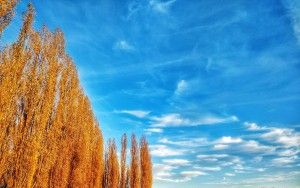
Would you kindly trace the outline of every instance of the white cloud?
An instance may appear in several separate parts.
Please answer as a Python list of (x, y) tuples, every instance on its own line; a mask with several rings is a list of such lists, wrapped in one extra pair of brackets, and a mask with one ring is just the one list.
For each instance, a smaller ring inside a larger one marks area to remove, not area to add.
[(205, 167), (197, 166), (193, 168), (198, 169), (204, 171), (215, 172), (223, 170), (222, 169), (222, 168), (218, 166), (214, 167)]
[(195, 119), (191, 119), (182, 117), (181, 115), (176, 113), (171, 113), (173, 114), (167, 114), (157, 117), (152, 117), (151, 120), (153, 121), (152, 126), (155, 127), (160, 127), (175, 126), (173, 127), (180, 126), (191, 126), (206, 125), (217, 124), (234, 122), (239, 121), (237, 117), (236, 116), (222, 117), (215, 116), (211, 115), (203, 116), (199, 118)]
[(244, 164), (244, 162), (240, 157), (236, 156), (231, 156), (226, 160), (222, 161), (221, 166), (229, 166), (236, 165), (234, 166), (239, 165), (240, 165)]
[(242, 142), (243, 140), (240, 138), (234, 138), (230, 136), (224, 136), (222, 137), (216, 141), (216, 143), (221, 144), (237, 144)]
[(293, 28), (295, 36), (298, 40), (299, 45), (300, 43), (300, 2), (297, 0), (287, 0), (284, 2), (287, 2), (287, 7), (289, 11), (289, 15), (290, 15)]
[(260, 133), (260, 138), (262, 138), (273, 143), (277, 143), (281, 144), (286, 147), (299, 147), (300, 145), (300, 134), (294, 130), (289, 128), (283, 128), (259, 126), (255, 123), (245, 122), (244, 124), (247, 129), (251, 131), (257, 131), (261, 130), (265, 132), (261, 134)]
[(291, 157), (282, 157), (276, 158), (272, 160), (272, 164), (276, 166), (280, 166), (292, 163), (294, 163), (298, 158), (297, 156), (293, 156)]
[(261, 137), (269, 141), (281, 144), (287, 147), (294, 147), (292, 146), (299, 147), (300, 145), (300, 134), (296, 132), (292, 129), (284, 128), (269, 128), (268, 132), (265, 133), (261, 135)]
[(228, 136), (224, 136), (214, 141), (215, 145), (213, 147), (214, 150), (223, 150), (227, 149), (241, 151), (251, 153), (265, 153), (269, 154), (275, 151), (276, 147), (271, 146), (263, 145), (258, 142), (254, 140), (251, 140), (247, 141), (240, 138), (235, 138)]
[(250, 185), (248, 184), (255, 185), (263, 183), (280, 182), (292, 179), (298, 178), (300, 172), (298, 170), (297, 172), (293, 171), (292, 172), (280, 173), (275, 173), (277, 174), (271, 173), (273, 174), (268, 174), (257, 177), (247, 179), (243, 180), (240, 184), (243, 184)]
[(163, 131), (163, 129), (159, 128), (147, 128), (149, 129), (145, 129), (144, 131), (149, 134), (156, 133), (162, 133)]
[(125, 40), (120, 40), (116, 42), (114, 46), (114, 49), (128, 51), (132, 51), (136, 49)]
[(154, 122), (155, 123), (151, 125), (157, 127), (174, 126), (179, 126), (188, 124), (187, 119), (183, 119), (179, 114), (168, 114), (158, 117), (152, 117), (152, 119)]
[(186, 166), (190, 164), (190, 161), (189, 161), (185, 159), (165, 159), (162, 161), (166, 164), (173, 165), (182, 166)]
[(207, 173), (200, 171), (184, 171), (180, 173), (182, 176), (189, 179), (195, 177), (203, 175), (206, 175)]
[(188, 86), (186, 81), (185, 80), (181, 80), (177, 83), (177, 87), (175, 91), (175, 95), (180, 95), (184, 93), (187, 89)]
[(143, 118), (147, 116), (148, 114), (149, 116), (150, 111), (134, 110), (122, 110), (120, 111), (115, 111), (115, 113), (122, 113), (131, 115), (135, 116), (139, 118)]
[(172, 176), (173, 175), (172, 170), (176, 169), (178, 167), (170, 166), (172, 165), (160, 164), (154, 164), (153, 167), (153, 172), (154, 176), (156, 179), (163, 178), (168, 178)]
[(289, 149), (285, 149), (281, 151), (278, 152), (278, 155), (281, 156), (288, 157), (298, 155), (296, 154), (300, 153), (300, 150), (298, 149), (293, 148)]
[(259, 172), (263, 172), (267, 169), (263, 168), (258, 168), (257, 171)]
[(184, 155), (186, 152), (186, 150), (177, 149), (169, 147), (165, 145), (151, 145), (150, 148), (152, 156), (160, 157), (177, 156)]
[(265, 128), (266, 127), (261, 127), (256, 124), (257, 123), (251, 122), (245, 122), (244, 124), (247, 129), (251, 131), (255, 131), (264, 130)]
[(176, 2), (176, 0), (171, 0), (164, 2), (163, 2), (156, 0), (151, 0), (149, 3), (153, 10), (154, 10), (160, 13), (167, 13), (169, 12), (169, 8), (170, 8), (172, 4)]
[(205, 155), (199, 154), (201, 155), (197, 155), (197, 158), (204, 161), (211, 162), (216, 162), (220, 160), (224, 160), (222, 159), (227, 158), (230, 156), (226, 154), (209, 154)]
[(236, 175), (232, 173), (231, 173), (225, 173), (225, 176), (230, 176), (231, 177)]
[(263, 145), (256, 141), (252, 140), (248, 141), (246, 141), (242, 144), (239, 146), (239, 150), (240, 149), (247, 152), (254, 153), (270, 153), (274, 152), (275, 148), (275, 147)]
[(189, 140), (180, 140), (174, 141), (170, 140), (167, 138), (162, 138), (158, 141), (159, 143), (175, 145), (185, 147), (197, 147), (205, 145), (209, 144), (208, 143), (206, 138), (192, 138)]
[(213, 146), (213, 149), (216, 150), (223, 150), (228, 148), (229, 146), (230, 145), (222, 144), (217, 144)]
[(154, 179), (163, 181), (179, 183), (180, 182), (185, 182), (190, 180), (194, 177), (196, 177), (202, 175), (206, 175), (206, 173), (201, 171), (183, 171), (179, 172), (179, 174), (174, 172), (175, 169), (178, 169), (178, 165), (160, 164), (155, 164), (154, 163), (153, 168)]

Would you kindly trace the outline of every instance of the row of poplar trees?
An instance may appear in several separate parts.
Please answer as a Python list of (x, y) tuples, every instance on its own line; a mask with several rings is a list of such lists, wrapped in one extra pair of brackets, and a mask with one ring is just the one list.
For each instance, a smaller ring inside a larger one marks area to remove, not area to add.
[[(45, 26), (39, 31), (35, 31), (32, 26), (34, 15), (33, 6), (29, 5), (23, 19), (23, 24), (17, 39), (13, 44), (4, 46), (0, 44), (0, 152), (0, 187), (30, 188), (35, 187), (76, 187), (133, 188), (150, 188), (152, 184), (152, 163), (146, 139), (142, 137), (139, 145), (134, 134), (131, 139), (130, 160), (126, 161), (127, 155), (127, 135), (122, 136), (120, 160), (117, 154), (117, 149), (114, 140), (110, 140), (105, 152), (103, 148), (103, 137), (97, 121), (93, 114), (90, 103), (80, 86), (75, 65), (70, 57), (66, 54), (63, 34), (59, 29), (51, 33)], [(0, 37), (13, 16), (17, 0), (0, 0)]]

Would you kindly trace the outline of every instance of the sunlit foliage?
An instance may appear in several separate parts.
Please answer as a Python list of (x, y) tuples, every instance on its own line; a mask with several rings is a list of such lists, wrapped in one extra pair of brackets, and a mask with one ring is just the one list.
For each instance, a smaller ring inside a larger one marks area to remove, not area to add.
[(8, 25), (12, 18), (14, 13), (14, 11), (13, 11), (17, 3), (17, 0), (0, 0), (0, 37), (5, 27)]
[[(90, 187), (99, 186), (101, 181), (103, 168), (102, 150), (102, 135), (89, 103), (80, 86), (76, 69), (70, 57), (65, 53), (63, 33), (58, 30), (52, 33), (45, 27), (39, 32), (34, 31), (32, 25), (34, 14), (33, 8), (30, 4), (24, 18), (23, 26), (16, 42), (2, 50), (0, 54), (0, 122), (1, 129), (0, 134), (0, 183), (9, 187), (82, 187), (86, 186)], [(6, 11), (10, 9), (4, 9), (1, 3), (1, 8)]]
[[(59, 30), (52, 32), (45, 27), (36, 32), (32, 26), (34, 19), (34, 7), (30, 4), (23, 20), (23, 24), (17, 39), (13, 44), (7, 46), (0, 50), (0, 187), (93, 187), (122, 188), (129, 187), (134, 188), (151, 187), (152, 181), (152, 167), (151, 160), (146, 139), (143, 136), (139, 150), (135, 135), (131, 139), (131, 161), (128, 166), (126, 161), (127, 153), (127, 138), (124, 134), (121, 141), (121, 155), (119, 161), (117, 153), (117, 148), (114, 140), (109, 140), (104, 160), (103, 142), (102, 133), (92, 111), (91, 106), (80, 85), (76, 68), (72, 60), (65, 51), (65, 45), (63, 33)], [(3, 30), (9, 23), (13, 15), (13, 10), (16, 5), (17, 1), (0, 0), (0, 37)], [(140, 173), (145, 178), (141, 179)]]
[(141, 187), (144, 188), (151, 188), (152, 186), (152, 165), (151, 158), (148, 147), (148, 144), (145, 137), (142, 137), (140, 143), (140, 159), (141, 177)]
[(121, 142), (121, 147), (122, 145), (121, 152), (121, 166), (120, 171), (121, 169), (120, 176), (120, 188), (126, 188), (126, 162), (127, 146), (127, 137), (125, 133), (122, 137)]
[(131, 140), (131, 156), (130, 173), (130, 188), (140, 188), (140, 173), (139, 154), (139, 150), (137, 142), (136, 137), (135, 135), (132, 135)]

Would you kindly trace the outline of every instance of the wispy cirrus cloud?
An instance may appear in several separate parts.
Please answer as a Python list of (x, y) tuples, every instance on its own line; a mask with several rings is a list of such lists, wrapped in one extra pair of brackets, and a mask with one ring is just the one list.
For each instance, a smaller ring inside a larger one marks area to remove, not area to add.
[(160, 116), (152, 117), (151, 119), (153, 122), (151, 126), (156, 127), (168, 127), (187, 126), (194, 126), (205, 125), (220, 124), (225, 123), (236, 122), (240, 120), (235, 116), (222, 117), (213, 115), (208, 115), (193, 119), (187, 118), (182, 117), (180, 114), (176, 113), (172, 113), (170, 114), (165, 114)]
[(139, 118), (143, 118), (150, 114), (150, 111), (136, 110), (121, 110), (119, 111), (114, 111), (115, 113), (128, 114)]
[(286, 147), (299, 147), (300, 145), (300, 134), (293, 129), (291, 128), (284, 128), (272, 127), (260, 126), (257, 124), (253, 122), (245, 122), (244, 124), (248, 131), (260, 131), (259, 137), (267, 141), (279, 144)]
[(189, 181), (190, 179), (198, 176), (206, 175), (208, 174), (202, 171), (196, 170), (192, 170), (194, 171), (183, 171), (179, 174), (182, 175), (185, 179), (185, 181)]
[(266, 129), (266, 127), (261, 127), (257, 124), (253, 122), (244, 122), (244, 126), (248, 129), (246, 130), (253, 131), (257, 131)]
[(148, 128), (146, 129), (143, 130), (148, 134), (157, 133), (163, 133), (163, 129), (159, 128)]
[(188, 151), (186, 150), (175, 148), (170, 147), (165, 145), (159, 144), (155, 145), (150, 145), (150, 147), (151, 155), (157, 157), (161, 157), (174, 156), (178, 156), (185, 155)]
[(300, 2), (297, 0), (284, 0), (285, 4), (289, 11), (289, 15), (291, 18), (293, 28), (295, 36), (298, 40), (299, 45), (300, 43)]
[(299, 147), (300, 145), (300, 134), (296, 132), (292, 129), (286, 128), (269, 128), (267, 132), (262, 134), (261, 137), (269, 141), (281, 144), (286, 147)]
[[(186, 182), (191, 180), (192, 178), (204, 175), (207, 175), (207, 173), (199, 170), (180, 170), (178, 165), (173, 163), (171, 164), (157, 163), (153, 165), (154, 179), (157, 180), (161, 181), (178, 183), (181, 182)], [(174, 172), (174, 170), (179, 170), (179, 172)], [(167, 163), (170, 161), (166, 161)], [(184, 160), (179, 160), (182, 161)]]
[(176, 90), (175, 91), (175, 95), (181, 95), (188, 89), (188, 85), (186, 81), (184, 80), (180, 80), (177, 84)]
[(179, 139), (175, 141), (176, 140), (171, 140), (165, 137), (160, 139), (159, 138), (158, 142), (164, 144), (168, 144), (177, 146), (182, 147), (196, 147), (208, 145), (208, 142), (206, 138), (198, 138), (182, 139), (184, 140), (180, 139)]
[(125, 40), (120, 40), (118, 41), (114, 44), (113, 49), (127, 51), (131, 51), (135, 50), (134, 46), (133, 46), (130, 44)]
[(218, 166), (208, 166), (210, 167), (206, 166), (196, 166), (193, 168), (197, 169), (207, 172), (217, 172), (222, 170), (222, 168)]
[(150, 7), (155, 11), (161, 13), (168, 13), (170, 8), (177, 0), (171, 0), (163, 2), (159, 0), (150, 0), (149, 3)]
[(213, 149), (218, 150), (236, 150), (245, 152), (250, 153), (261, 153), (270, 154), (276, 150), (276, 147), (272, 146), (264, 145), (255, 140), (244, 140), (240, 138), (234, 138), (229, 136), (225, 136), (221, 138), (220, 138), (215, 141), (215, 146), (214, 144)]
[(290, 164), (295, 162), (298, 158), (298, 156), (294, 155), (295, 156), (285, 157), (281, 157), (275, 158), (272, 160), (272, 164), (276, 166), (281, 166)]
[(173, 165), (181, 166), (185, 166), (190, 165), (190, 161), (186, 159), (180, 159), (174, 158), (172, 159), (165, 159), (161, 160), (166, 164)]

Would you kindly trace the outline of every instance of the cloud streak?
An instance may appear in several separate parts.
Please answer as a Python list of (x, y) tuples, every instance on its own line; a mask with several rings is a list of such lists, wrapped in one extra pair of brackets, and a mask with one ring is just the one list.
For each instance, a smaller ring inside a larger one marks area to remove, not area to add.
[(173, 114), (167, 114), (160, 116), (152, 117), (151, 119), (153, 122), (151, 126), (154, 127), (171, 127), (190, 126), (209, 125), (217, 124), (221, 124), (235, 122), (239, 121), (239, 120), (236, 116), (222, 117), (210, 115), (201, 117), (196, 119), (191, 119), (182, 117), (181, 115), (176, 113), (171, 113)]

